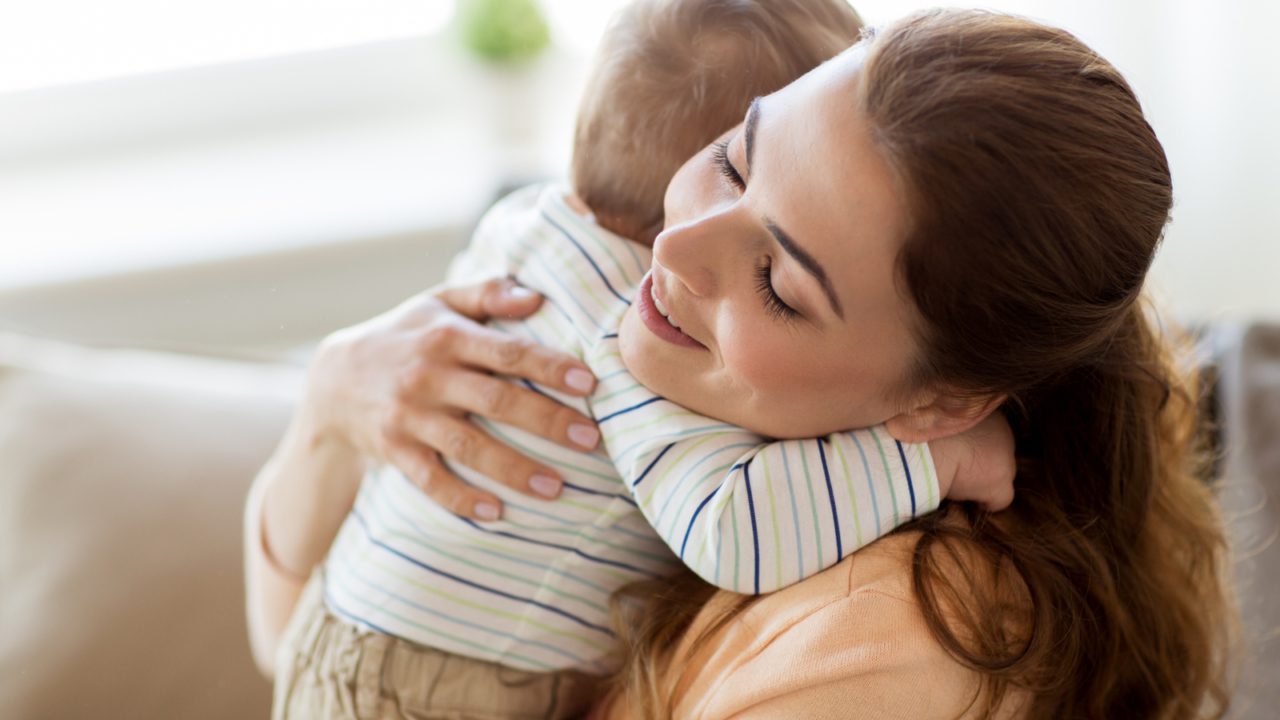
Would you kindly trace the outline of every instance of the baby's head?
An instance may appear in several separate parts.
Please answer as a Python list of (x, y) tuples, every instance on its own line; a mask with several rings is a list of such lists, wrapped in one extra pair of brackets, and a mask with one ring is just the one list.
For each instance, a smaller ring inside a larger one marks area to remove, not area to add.
[(632, 0), (605, 32), (578, 114), (571, 170), (573, 188), (604, 228), (650, 246), (663, 224), (663, 197), (670, 179), (685, 161), (739, 122), (752, 99), (776, 91), (854, 43), (861, 29), (861, 20), (845, 0)]

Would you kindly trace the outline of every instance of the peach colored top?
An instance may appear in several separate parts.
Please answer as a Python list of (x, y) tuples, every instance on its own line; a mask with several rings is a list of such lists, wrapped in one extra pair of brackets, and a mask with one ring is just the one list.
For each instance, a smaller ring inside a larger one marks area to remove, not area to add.
[[(708, 720), (723, 718), (828, 718), (844, 720), (902, 718), (917, 720), (971, 718), (981, 715), (971, 704), (979, 687), (977, 674), (951, 658), (929, 632), (912, 590), (911, 555), (918, 533), (892, 535), (869, 545), (827, 571), (760, 599), (709, 639), (693, 657), (688, 655), (692, 640), (734, 596), (725, 592), (713, 597), (677, 647), (673, 664), (687, 668), (678, 678), (666, 678), (673, 690), (675, 717)], [(628, 715), (618, 702), (601, 714), (609, 720), (624, 720)], [(1019, 698), (1007, 703), (999, 718), (1020, 718)]]

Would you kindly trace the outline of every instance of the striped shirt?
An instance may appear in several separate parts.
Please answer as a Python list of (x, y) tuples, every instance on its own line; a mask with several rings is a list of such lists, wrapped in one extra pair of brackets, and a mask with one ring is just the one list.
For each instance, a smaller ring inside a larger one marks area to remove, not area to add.
[(492, 326), (583, 358), (599, 379), (591, 398), (573, 398), (522, 379), (508, 379), (590, 415), (600, 426), (603, 447), (590, 454), (575, 452), (509, 425), (473, 418), (488, 433), (524, 454), (558, 469), (564, 480), (564, 494), (555, 501), (535, 501), (465, 467), (450, 465), (460, 477), (501, 497), (505, 507), (502, 520), (482, 523), (455, 516), (431, 501), (394, 467), (371, 469), (326, 560), (325, 595), (330, 610), (354, 624), (455, 653), (532, 671), (575, 669), (595, 673), (609, 672), (615, 646), (608, 610), (609, 595), (629, 582), (668, 575), (682, 563), (718, 587), (744, 593), (769, 593), (821, 571), (905, 521), (936, 508), (940, 500), (934, 467), (926, 446), (899, 443), (879, 427), (802, 440), (774, 441), (680, 407), (642, 387), (621, 363), (617, 338), (619, 323), (650, 264), (650, 250), (602, 229), (565, 205), (563, 187), (524, 188), (497, 204), (481, 223), (472, 242), (451, 268), (450, 280), (458, 283), (508, 273), (547, 298), (537, 313), (520, 321), (492, 321)]

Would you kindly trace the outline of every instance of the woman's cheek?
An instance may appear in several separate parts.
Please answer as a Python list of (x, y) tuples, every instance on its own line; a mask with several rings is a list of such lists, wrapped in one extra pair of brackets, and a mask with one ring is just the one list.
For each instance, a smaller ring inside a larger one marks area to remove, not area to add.
[(801, 348), (778, 333), (770, 332), (768, 328), (762, 328), (763, 323), (774, 322), (770, 319), (758, 319), (756, 323), (739, 325), (731, 334), (732, 342), (722, 346), (723, 356), (736, 381), (759, 400), (774, 401), (800, 378), (804, 375), (800, 353)]

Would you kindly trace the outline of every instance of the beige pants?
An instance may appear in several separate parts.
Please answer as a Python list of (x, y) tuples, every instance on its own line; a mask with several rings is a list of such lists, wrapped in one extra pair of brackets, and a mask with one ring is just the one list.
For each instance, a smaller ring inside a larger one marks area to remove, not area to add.
[(287, 628), (276, 658), (276, 676), (272, 720), (321, 720), (331, 718), (349, 720), (494, 720), (511, 718), (557, 720), (584, 717), (599, 692), (599, 679), (577, 672), (533, 673), (448, 653), (375, 632), (362, 631), (329, 613), (322, 599), (322, 574), (318, 570), (308, 583)]

